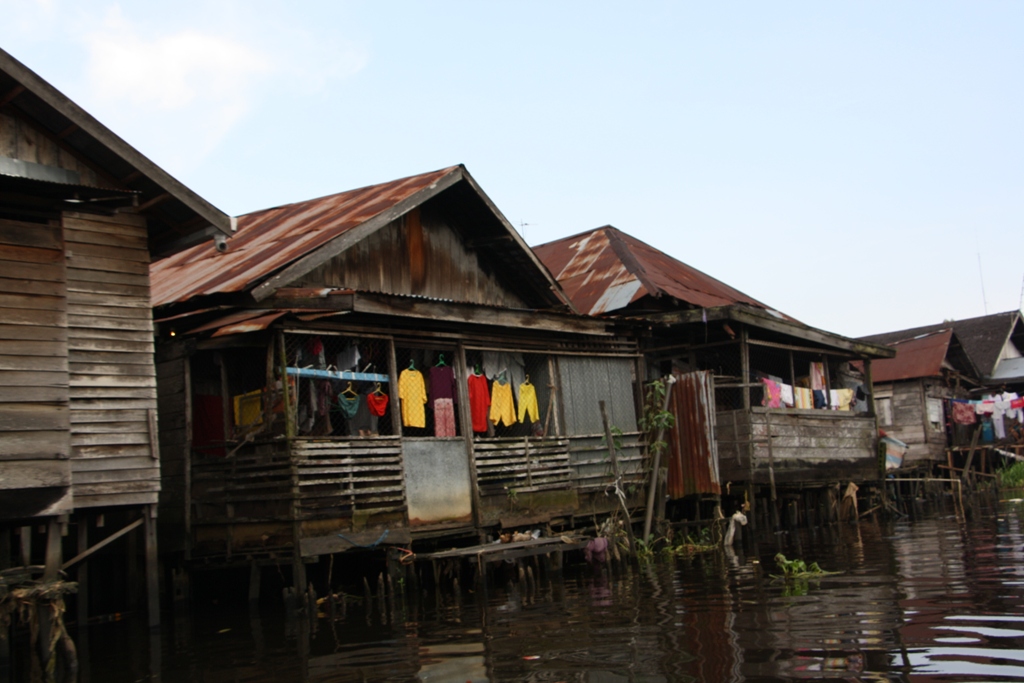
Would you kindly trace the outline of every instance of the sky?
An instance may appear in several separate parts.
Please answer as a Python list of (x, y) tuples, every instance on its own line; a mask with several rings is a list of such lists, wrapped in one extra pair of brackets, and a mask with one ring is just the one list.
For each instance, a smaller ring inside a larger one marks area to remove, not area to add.
[(1019, 309), (1024, 286), (1024, 1), (640, 2), (497, 0), (483, 2), (202, 0), (193, 1), (0, 0), (0, 45), (163, 168), (227, 214), (236, 215), (463, 163), (531, 246), (610, 224), (809, 325), (852, 337)]

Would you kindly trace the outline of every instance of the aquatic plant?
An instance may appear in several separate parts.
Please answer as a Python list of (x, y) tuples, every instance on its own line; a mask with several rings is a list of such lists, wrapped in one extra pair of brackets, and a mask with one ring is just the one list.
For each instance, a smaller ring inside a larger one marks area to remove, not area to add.
[(1008, 467), (1000, 469), (997, 473), (1000, 486), (1008, 488), (1020, 488), (1024, 487), (1024, 461), (1019, 461)]
[(804, 560), (800, 559), (788, 560), (783, 553), (779, 553), (774, 556), (776, 564), (783, 572), (783, 576), (778, 576), (772, 575), (773, 578), (792, 579), (799, 579), (812, 578), (839, 573), (837, 572), (830, 572), (822, 569), (817, 562), (813, 562), (808, 565)]

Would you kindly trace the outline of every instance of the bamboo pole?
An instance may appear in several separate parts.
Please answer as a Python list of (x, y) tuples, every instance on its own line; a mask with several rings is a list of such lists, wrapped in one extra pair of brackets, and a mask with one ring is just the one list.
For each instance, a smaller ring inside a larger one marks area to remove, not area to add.
[[(646, 543), (650, 537), (655, 503), (658, 486), (658, 480), (661, 464), (661, 449), (655, 450), (648, 495), (643, 535), (643, 539)], [(670, 403), (672, 390), (676, 380), (675, 376), (670, 374), (664, 380), (666, 386), (663, 404), (661, 408), (662, 412), (667, 411)], [(658, 431), (654, 443), (662, 442), (665, 430), (662, 426)]]

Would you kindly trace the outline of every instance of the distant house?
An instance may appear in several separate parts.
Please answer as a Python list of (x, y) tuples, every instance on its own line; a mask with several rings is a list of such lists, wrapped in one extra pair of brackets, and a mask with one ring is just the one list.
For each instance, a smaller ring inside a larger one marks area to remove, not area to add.
[(880, 428), (909, 446), (906, 458), (907, 465), (951, 462), (946, 449), (961, 449), (970, 443), (973, 430), (950, 419), (951, 399), (978, 399), (987, 394), (1007, 392), (1024, 393), (1024, 324), (1019, 310), (868, 336), (861, 340), (892, 347), (897, 355), (893, 359), (876, 363), (874, 371)]
[(903, 466), (946, 461), (948, 398), (968, 399), (971, 390), (979, 386), (977, 373), (958, 336), (951, 328), (918, 334), (890, 343), (897, 355), (893, 358), (876, 361), (872, 370), (879, 427), (888, 435), (906, 444), (908, 448), (903, 459)]
[(205, 243), (153, 264), (153, 298), (159, 329), (158, 356), (162, 454), (166, 462), (161, 513), (180, 533), (162, 540), (163, 550), (217, 565), (252, 563), (254, 582), (265, 563), (292, 564), (297, 589), (304, 589), (304, 563), (353, 547), (427, 542), (431, 539), (462, 537), (474, 542), (497, 530), (524, 525), (571, 526), (577, 514), (590, 520), (616, 506), (615, 485), (600, 407), (603, 400), (608, 422), (622, 432), (617, 462), (620, 489), (632, 496), (643, 483), (636, 387), (641, 368), (635, 335), (618, 323), (577, 315), (558, 284), (464, 168), (454, 167), (240, 216), (237, 233), (220, 248)]
[(671, 402), (679, 427), (670, 435), (669, 496), (718, 495), (728, 486), (746, 488), (750, 496), (759, 487), (817, 485), (842, 481), (878, 479), (875, 422), (869, 381), (850, 362), (860, 362), (870, 371), (872, 360), (892, 356), (889, 349), (809, 327), (613, 227), (607, 226), (535, 247), (535, 251), (582, 313), (621, 320), (642, 321), (648, 329), (642, 348), (650, 379), (673, 373), (678, 376)]
[[(143, 526), (148, 569), (151, 623), (159, 618), (156, 596), (156, 523), (160, 478), (153, 340), (148, 267), (154, 255), (164, 255), (217, 234), (230, 234), (230, 219), (168, 175), (15, 59), (0, 50), (0, 462), (0, 562), (21, 566), (46, 564), (46, 576), (54, 579), (68, 554), (88, 553), (109, 536)], [(115, 582), (97, 573), (87, 582), (83, 564), (77, 564), (79, 618), (84, 618), (89, 594), (122, 592), (126, 584), (134, 590), (134, 574)]]

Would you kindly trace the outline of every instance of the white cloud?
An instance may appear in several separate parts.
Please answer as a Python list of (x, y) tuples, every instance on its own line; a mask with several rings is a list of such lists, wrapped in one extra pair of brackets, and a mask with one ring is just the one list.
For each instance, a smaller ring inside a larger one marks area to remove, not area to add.
[[(138, 131), (139, 136), (148, 127), (150, 140), (154, 130), (174, 130), (173, 142), (158, 153), (168, 155), (166, 162), (177, 168), (190, 166), (210, 151), (251, 108), (258, 85), (274, 72), (268, 55), (230, 37), (188, 28), (172, 32), (148, 31), (125, 18), (118, 7), (113, 7), (99, 26), (85, 33), (82, 40), (88, 54), (85, 69), (86, 85), (91, 105), (105, 112), (114, 130)], [(187, 139), (190, 145), (180, 144)]]

